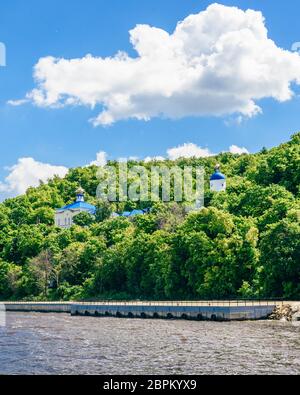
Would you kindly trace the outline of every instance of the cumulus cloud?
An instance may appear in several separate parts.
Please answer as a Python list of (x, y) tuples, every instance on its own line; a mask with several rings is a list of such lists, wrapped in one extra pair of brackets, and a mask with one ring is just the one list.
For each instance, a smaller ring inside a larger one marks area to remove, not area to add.
[[(2, 198), (24, 194), (29, 187), (35, 187), (39, 185), (41, 181), (46, 182), (55, 175), (63, 177), (67, 174), (69, 169), (63, 166), (58, 166), (45, 163), (39, 162), (29, 156), (28, 158), (20, 158), (15, 165), (5, 168), (9, 173), (3, 182), (0, 181), (0, 193)], [(91, 162), (87, 166), (95, 165), (104, 167), (107, 163), (107, 152), (101, 151), (96, 154), (96, 160)]]
[(125, 163), (129, 161), (138, 161), (141, 159), (137, 156), (130, 156), (128, 157), (119, 157), (116, 161), (121, 163)]
[[(15, 165), (6, 168), (9, 174), (2, 183), (0, 180), (0, 194), (4, 197), (14, 196), (24, 194), (29, 187), (35, 187), (39, 185), (40, 181), (46, 182), (55, 175), (63, 177), (67, 174), (69, 169), (66, 167), (53, 165), (36, 161), (35, 159), (30, 157), (26, 158), (20, 158)], [(101, 151), (96, 154), (96, 160), (91, 162), (87, 166), (95, 165), (104, 167), (107, 163), (107, 152)]]
[(93, 165), (103, 167), (107, 164), (107, 153), (103, 151), (101, 151), (96, 154), (96, 160), (91, 162), (88, 166), (92, 166)]
[[(176, 147), (169, 148), (166, 153), (166, 157), (160, 156), (155, 156), (153, 157), (149, 156), (144, 159), (144, 162), (150, 162), (155, 160), (162, 161), (166, 159), (175, 160), (181, 158), (203, 158), (218, 155), (212, 152), (207, 148), (203, 148), (193, 143), (185, 143)], [(249, 154), (249, 151), (244, 147), (240, 147), (236, 145), (231, 145), (228, 152), (240, 155), (245, 154)]]
[(148, 156), (145, 159), (144, 157), (144, 162), (147, 163), (151, 162), (152, 161), (163, 161), (166, 159), (162, 156), (156, 156), (152, 157)]
[(249, 154), (249, 151), (244, 147), (239, 147), (235, 145), (231, 145), (229, 151), (230, 153), (235, 154), (241, 155), (244, 154)]
[(26, 97), (38, 106), (53, 107), (69, 105), (84, 105), (92, 108), (99, 107), (100, 112), (92, 120), (94, 125), (109, 125), (119, 120), (130, 119), (146, 120), (160, 116), (174, 119), (187, 116), (221, 116), (235, 114), (251, 118), (262, 111), (257, 102), (263, 98), (272, 98), (282, 102), (293, 98), (292, 83), (300, 84), (300, 57), (298, 53), (279, 48), (269, 37), (262, 13), (251, 9), (244, 11), (236, 7), (230, 7), (219, 4), (212, 4), (205, 10), (189, 16), (179, 23), (171, 34), (162, 29), (146, 25), (138, 25), (130, 31), (130, 41), (138, 55), (134, 58), (121, 51), (112, 57), (103, 58), (90, 55), (75, 59), (48, 57), (41, 58), (35, 66), (34, 75), (36, 86)]
[(147, 163), (153, 161), (163, 161), (167, 159), (171, 160), (175, 160), (181, 158), (194, 158), (192, 157), (199, 158), (213, 156), (214, 154), (207, 148), (202, 148), (193, 143), (184, 143), (184, 144), (174, 147), (167, 149), (165, 158), (164, 156), (148, 156), (144, 158), (144, 162)]
[(210, 150), (206, 148), (202, 148), (193, 143), (186, 143), (180, 146), (168, 149), (167, 152), (168, 158), (171, 160), (175, 160), (179, 158), (193, 158), (191, 157), (199, 158), (212, 156), (214, 155)]
[(6, 195), (14, 196), (15, 195), (24, 194), (29, 187), (35, 187), (39, 185), (40, 181), (46, 182), (55, 175), (63, 177), (67, 174), (68, 170), (65, 166), (54, 166), (49, 164), (43, 163), (37, 161), (32, 158), (20, 158), (17, 163), (11, 167), (6, 169), (11, 173), (5, 178), (4, 182), (0, 182), (0, 192)]

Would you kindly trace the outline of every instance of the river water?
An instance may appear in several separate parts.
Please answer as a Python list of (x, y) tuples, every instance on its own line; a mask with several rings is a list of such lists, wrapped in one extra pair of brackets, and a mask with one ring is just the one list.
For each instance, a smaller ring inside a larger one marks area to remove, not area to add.
[(0, 327), (0, 374), (212, 374), (300, 374), (300, 327), (289, 323), (267, 321), (219, 323), (209, 322), (178, 321), (80, 317), (72, 317), (66, 314), (7, 313), (6, 327)]

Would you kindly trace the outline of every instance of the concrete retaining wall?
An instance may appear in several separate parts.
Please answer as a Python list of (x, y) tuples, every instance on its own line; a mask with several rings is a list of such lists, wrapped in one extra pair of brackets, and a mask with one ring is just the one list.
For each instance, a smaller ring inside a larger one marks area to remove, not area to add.
[(222, 321), (229, 320), (250, 320), (267, 318), (275, 309), (275, 305), (247, 306), (228, 306), (224, 307), (216, 306), (185, 306), (137, 305), (132, 305), (128, 304), (124, 305), (94, 304), (77, 304), (75, 303), (71, 305), (71, 314), (74, 315), (97, 316), (111, 316), (133, 318), (168, 318), (208, 320), (218, 320)]
[(71, 304), (69, 303), (46, 303), (48, 302), (42, 303), (31, 303), (23, 302), (25, 303), (19, 302), (11, 302), (7, 303), (4, 303), (6, 310), (6, 311), (29, 312), (42, 312), (47, 313), (45, 312), (60, 313), (70, 313), (71, 311)]
[(116, 302), (112, 303), (106, 302), (100, 303), (77, 303), (43, 302), (39, 303), (35, 302), (12, 302), (8, 303), (4, 302), (6, 311), (28, 312), (61, 313), (71, 313), (72, 315), (91, 316), (108, 316), (132, 318), (166, 318), (206, 320), (226, 321), (235, 320), (253, 320), (266, 318), (272, 314), (276, 306), (271, 304), (267, 305), (260, 304), (256, 305), (230, 305), (217, 306), (211, 303), (203, 304), (195, 302), (176, 302), (169, 304), (166, 302), (151, 302), (147, 303), (139, 302), (128, 303)]

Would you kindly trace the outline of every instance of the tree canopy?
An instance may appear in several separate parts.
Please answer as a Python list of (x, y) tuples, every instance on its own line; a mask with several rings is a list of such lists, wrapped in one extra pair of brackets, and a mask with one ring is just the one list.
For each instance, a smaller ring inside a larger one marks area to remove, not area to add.
[[(292, 136), (290, 141), (270, 150), (264, 149), (259, 153), (239, 156), (224, 152), (216, 157), (169, 160), (164, 161), (165, 166), (203, 165), (206, 171), (205, 208), (199, 211), (187, 213), (184, 204), (174, 203), (128, 201), (110, 204), (96, 199), (97, 181), (97, 168), (93, 166), (69, 170), (65, 178), (56, 177), (36, 188), (29, 188), (25, 195), (8, 199), (0, 204), (0, 299), (60, 300), (109, 298), (126, 299), (191, 299), (212, 298), (265, 297), (300, 298), (300, 133)], [(71, 203), (76, 189), (80, 185), (87, 191), (86, 199), (97, 207), (95, 217), (83, 212), (75, 217), (74, 224), (70, 229), (62, 229), (54, 226), (55, 208)], [(226, 192), (212, 194), (209, 190), (208, 176), (212, 173), (216, 163), (220, 163), (228, 184)], [(111, 216), (112, 212), (124, 210), (141, 209), (152, 207), (148, 214), (128, 218)], [(156, 163), (137, 162), (148, 169)], [(130, 167), (137, 163), (129, 162)]]

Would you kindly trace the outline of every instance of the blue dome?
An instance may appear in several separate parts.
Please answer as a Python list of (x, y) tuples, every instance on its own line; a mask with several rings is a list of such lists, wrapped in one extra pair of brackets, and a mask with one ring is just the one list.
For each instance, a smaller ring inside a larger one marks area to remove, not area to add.
[(96, 213), (96, 207), (92, 205), (85, 202), (76, 202), (71, 204), (70, 204), (59, 209), (57, 211), (71, 210), (75, 210), (82, 209), (88, 212), (93, 215)]
[(219, 171), (217, 171), (211, 176), (210, 181), (219, 180), (226, 180), (226, 176)]

